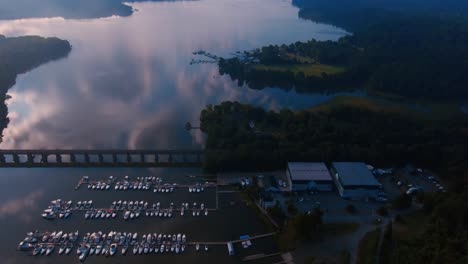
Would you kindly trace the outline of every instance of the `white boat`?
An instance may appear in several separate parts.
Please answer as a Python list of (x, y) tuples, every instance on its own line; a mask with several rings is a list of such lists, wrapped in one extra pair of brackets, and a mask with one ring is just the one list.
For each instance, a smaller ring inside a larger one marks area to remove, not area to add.
[(122, 248), (121, 252), (123, 256), (124, 255), (125, 255), (128, 249), (128, 244), (125, 244)]
[(149, 244), (145, 243), (143, 251), (144, 254), (148, 254), (149, 250)]
[(179, 242), (180, 244), (182, 237), (182, 236), (179, 232), (179, 235), (178, 233), (176, 238), (177, 242)]
[(175, 251), (175, 246), (176, 245), (172, 244), (171, 245), (170, 251), (173, 252)]
[(181, 249), (182, 252), (186, 251), (185, 250), (185, 244), (182, 244)]
[(135, 214), (132, 210), (130, 213), (130, 219), (133, 219), (135, 216)]
[(94, 245), (93, 243), (90, 247), (89, 254), (91, 256), (95, 253), (96, 247), (95, 243)]
[(182, 243), (185, 243), (186, 241), (186, 236), (184, 233), (182, 236)]
[(154, 248), (154, 252), (157, 253), (159, 252), (159, 248), (158, 245), (155, 245)]
[(116, 255), (115, 254), (117, 250), (117, 244), (113, 243), (112, 245), (111, 243), (110, 250), (110, 256)]
[(62, 244), (59, 248), (58, 254), (61, 255), (64, 253), (66, 245), (64, 244)]
[(73, 247), (73, 244), (70, 243), (66, 245), (65, 254), (68, 255), (71, 251)]
[(205, 251), (208, 251), (208, 245), (205, 245)]
[(165, 249), (165, 245), (163, 244), (161, 244), (160, 248), (160, 252), (161, 254), (164, 253)]
[(130, 215), (130, 211), (125, 211), (124, 216), (124, 220), (128, 220)]
[(90, 215), (90, 213), (91, 212), (87, 211), (85, 213), (85, 219), (88, 219)]
[(143, 245), (140, 244), (138, 247), (138, 254), (142, 255), (141, 254), (143, 253), (143, 249), (144, 249)]
[(208, 209), (205, 209), (205, 216), (209, 215), (208, 214)]
[(54, 251), (55, 247), (53, 244), (49, 244), (47, 247), (46, 251), (46, 255), (49, 255)]
[(136, 255), (138, 251), (138, 245), (134, 245), (133, 250), (133, 254)]
[(95, 252), (96, 255), (99, 255), (101, 253), (102, 249), (102, 245), (100, 244), (99, 243), (96, 247)]
[(116, 211), (112, 211), (112, 215), (111, 213), (112, 218), (115, 218), (117, 215)]
[(180, 244), (176, 244), (176, 246), (175, 250), (176, 254), (178, 254), (180, 250)]
[(139, 233), (134, 233), (132, 238), (133, 240), (137, 240), (138, 234)]
[(199, 251), (200, 245), (198, 244), (197, 243), (195, 249), (196, 247), (196, 251)]
[(44, 255), (46, 253), (47, 249), (47, 245), (46, 244), (42, 244), (40, 251), (40, 255)]

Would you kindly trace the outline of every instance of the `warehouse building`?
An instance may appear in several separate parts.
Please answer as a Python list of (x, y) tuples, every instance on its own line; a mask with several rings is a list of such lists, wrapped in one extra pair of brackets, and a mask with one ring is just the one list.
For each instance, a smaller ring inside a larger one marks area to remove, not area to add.
[(305, 191), (309, 190), (318, 191), (331, 191), (333, 187), (333, 180), (325, 164), (323, 163), (299, 162), (289, 162), (287, 168), (287, 176), (291, 181), (292, 191)]
[(365, 163), (355, 162), (334, 162), (330, 168), (339, 192), (343, 198), (356, 199), (362, 199), (373, 198), (377, 197), (381, 185), (375, 178), (370, 171)]

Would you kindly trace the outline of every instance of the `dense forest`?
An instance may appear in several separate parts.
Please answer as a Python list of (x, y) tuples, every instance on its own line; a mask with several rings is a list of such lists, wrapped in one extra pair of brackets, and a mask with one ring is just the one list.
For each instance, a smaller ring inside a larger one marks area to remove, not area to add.
[[(269, 57), (280, 57), (281, 53), (287, 50), (289, 54), (308, 57), (313, 60), (317, 59), (318, 54), (333, 54), (332, 61), (322, 57), (316, 62), (333, 65), (344, 65), (346, 70), (339, 74), (316, 76), (309, 76), (297, 71), (279, 71), (272, 69), (255, 67), (256, 62), (263, 65), (278, 65), (278, 60), (258, 60), (254, 62), (246, 62), (235, 58), (219, 60), (220, 74), (229, 74), (231, 78), (239, 81), (239, 85), (247, 84), (250, 88), (259, 89), (267, 87), (280, 87), (286, 89), (296, 88), (299, 92), (312, 92), (334, 90), (348, 90), (358, 87), (379, 93), (396, 95), (411, 98), (446, 100), (468, 100), (468, 75), (464, 74), (468, 64), (468, 18), (446, 12), (444, 16), (431, 14), (427, 12), (413, 12), (390, 9), (373, 9), (357, 6), (347, 9), (335, 4), (326, 4), (318, 1), (296, 1), (296, 4), (306, 6), (299, 11), (301, 17), (340, 25), (353, 31), (352, 35), (343, 37), (336, 43), (312, 41), (288, 45), (264, 47), (252, 53), (256, 58)], [(343, 5), (354, 6), (354, 2)], [(291, 47), (302, 47), (302, 49), (291, 49)], [(311, 7), (322, 7), (315, 9)]]
[(200, 113), (201, 130), (207, 134), (206, 149), (217, 151), (207, 155), (205, 167), (212, 170), (223, 169), (245, 170), (250, 169), (284, 169), (287, 161), (363, 161), (378, 165), (400, 165), (410, 162), (424, 167), (431, 168), (453, 177), (454, 181), (468, 181), (466, 158), (468, 154), (468, 123), (465, 115), (457, 115), (441, 120), (432, 120), (428, 114), (400, 110), (378, 111), (366, 107), (339, 105), (296, 112), (284, 109), (279, 112), (268, 111), (255, 107), (234, 102), (224, 102), (219, 105), (209, 105)]
[[(463, 264), (468, 263), (468, 205), (466, 202), (468, 198), (468, 189), (460, 193), (451, 193), (447, 195), (433, 194), (428, 194), (424, 195), (424, 211), (421, 216), (425, 218), (417, 228), (421, 230), (417, 232), (410, 232), (405, 236), (396, 232), (392, 232), (392, 224), (387, 227), (383, 248), (380, 260), (380, 264), (399, 264), (412, 263), (416, 264), (439, 263), (444, 263)], [(400, 217), (394, 221), (393, 226), (405, 225), (407, 221), (407, 217)]]
[(71, 51), (71, 46), (68, 41), (61, 40), (57, 38), (45, 38), (34, 36), (7, 38), (1, 35), (0, 36), (0, 93), (3, 102), (0, 105), (0, 134), (7, 125), (9, 121), (7, 117), (8, 110), (4, 102), (8, 89), (14, 85), (17, 75), (28, 71), (44, 63), (64, 57)]

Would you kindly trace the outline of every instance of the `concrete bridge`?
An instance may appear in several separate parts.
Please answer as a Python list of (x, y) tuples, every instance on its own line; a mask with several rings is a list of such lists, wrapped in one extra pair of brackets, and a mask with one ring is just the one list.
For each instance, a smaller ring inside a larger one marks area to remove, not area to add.
[(16, 150), (6, 150), (2, 149), (0, 152), (0, 168), (3, 167), (199, 167), (202, 165), (204, 150), (186, 150), (182, 149), (174, 150), (151, 150), (147, 149), (143, 150), (113, 149), (74, 150), (56, 149), (42, 149), (34, 150), (30, 149)]

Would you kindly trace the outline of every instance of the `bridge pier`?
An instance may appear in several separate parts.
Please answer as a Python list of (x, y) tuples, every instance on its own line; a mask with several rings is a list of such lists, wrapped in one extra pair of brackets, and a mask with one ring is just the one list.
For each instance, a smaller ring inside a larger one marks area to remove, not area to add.
[(48, 154), (44, 153), (42, 153), (41, 156), (41, 163), (48, 163)]
[(159, 161), (159, 156), (156, 152), (154, 155), (155, 155), (154, 162), (154, 163), (158, 163)]
[(99, 161), (100, 163), (104, 163), (104, 158), (103, 154), (98, 154)]
[(145, 154), (140, 154), (141, 162), (141, 163), (145, 163)]
[(127, 152), (127, 163), (131, 163), (132, 161), (131, 154)]
[(74, 163), (76, 162), (76, 158), (75, 154), (70, 154), (70, 160), (73, 164)]
[(118, 163), (117, 155), (116, 154), (112, 154), (113, 163)]
[(88, 153), (84, 153), (85, 163), (90, 163), (90, 158)]
[(56, 162), (58, 163), (62, 163), (62, 158), (60, 154), (56, 154)]
[(18, 163), (16, 164), (20, 163), (19, 155), (17, 154), (13, 154), (13, 159), (14, 163)]
[(171, 163), (172, 163), (173, 158), (171, 153), (170, 155), (169, 153), (168, 162)]
[(0, 163), (5, 163), (6, 161), (5, 156), (2, 154), (0, 154)]
[(34, 155), (30, 154), (27, 154), (27, 159), (29, 164), (33, 164), (34, 162)]

